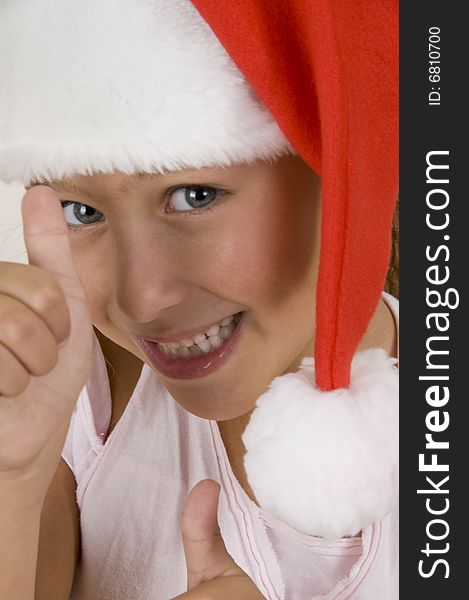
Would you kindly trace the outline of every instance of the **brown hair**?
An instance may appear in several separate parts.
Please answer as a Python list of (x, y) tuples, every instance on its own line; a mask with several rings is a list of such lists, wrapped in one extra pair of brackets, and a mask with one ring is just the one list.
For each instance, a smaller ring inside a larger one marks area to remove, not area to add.
[(385, 290), (397, 298), (399, 298), (399, 202), (394, 211), (392, 227), (392, 239), (391, 258), (385, 286)]

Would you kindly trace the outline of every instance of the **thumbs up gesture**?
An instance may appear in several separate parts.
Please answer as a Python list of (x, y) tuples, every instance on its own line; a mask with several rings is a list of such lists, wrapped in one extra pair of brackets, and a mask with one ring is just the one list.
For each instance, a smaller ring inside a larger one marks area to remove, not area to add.
[(14, 488), (17, 482), (27, 482), (27, 493), (33, 501), (41, 503), (57, 465), (75, 403), (89, 373), (93, 339), (91, 322), (84, 291), (72, 260), (67, 228), (60, 203), (51, 189), (44, 186), (36, 186), (26, 193), (22, 206), (25, 242), (30, 265), (0, 262), (0, 486)]
[(220, 488), (218, 484), (210, 480), (205, 480), (198, 483), (191, 491), (186, 501), (182, 521), (182, 536), (186, 560), (188, 581), (188, 591), (176, 598), (182, 600), (241, 600), (260, 600), (264, 598), (252, 581), (236, 564), (226, 550), (217, 522), (217, 511)]

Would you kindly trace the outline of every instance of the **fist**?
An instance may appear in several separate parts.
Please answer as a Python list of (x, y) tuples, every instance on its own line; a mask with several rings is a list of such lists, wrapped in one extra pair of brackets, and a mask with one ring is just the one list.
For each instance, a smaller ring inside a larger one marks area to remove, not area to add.
[(65, 295), (55, 276), (48, 271), (36, 266), (11, 263), (0, 263), (0, 395), (8, 397), (17, 396), (27, 388), (32, 377), (45, 375), (50, 372), (57, 363), (60, 344), (66, 340), (70, 332), (70, 317)]
[(67, 227), (60, 203), (50, 188), (38, 185), (26, 193), (22, 207), (25, 242), (30, 265), (0, 263), (0, 481), (33, 480), (35, 488), (43, 493), (47, 488), (60, 456), (71, 415), (79, 393), (85, 383), (89, 373), (93, 340), (92, 327), (85, 294), (72, 260)]

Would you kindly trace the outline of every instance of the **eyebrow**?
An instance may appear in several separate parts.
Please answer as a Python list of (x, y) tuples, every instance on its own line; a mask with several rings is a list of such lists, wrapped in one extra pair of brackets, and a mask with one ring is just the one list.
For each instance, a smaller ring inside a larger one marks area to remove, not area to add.
[[(133, 191), (146, 182), (161, 178), (165, 176), (169, 178), (174, 177), (185, 177), (188, 181), (193, 179), (195, 180), (199, 178), (204, 181), (211, 178), (211, 170), (214, 169), (220, 170), (220, 167), (207, 167), (203, 169), (187, 169), (175, 171), (170, 171), (164, 174), (158, 173), (146, 173), (142, 172), (134, 173), (131, 178), (122, 182), (115, 192), (115, 196), (124, 196)], [(46, 183), (56, 191), (64, 193), (76, 193), (91, 201), (96, 201), (96, 194), (91, 193), (73, 181), (66, 178), (62, 180), (52, 180)], [(235, 170), (235, 165), (230, 168)], [(241, 167), (236, 166), (236, 171)]]
[(67, 182), (63, 184), (56, 181), (52, 181), (47, 184), (55, 190), (64, 193), (68, 193), (73, 192), (83, 196), (92, 201), (93, 197), (88, 191), (83, 189), (79, 186), (72, 182)]
[[(47, 184), (55, 190), (64, 193), (76, 193), (90, 200), (96, 200), (96, 195), (91, 193), (74, 182), (65, 178), (63, 181), (53, 180)], [(162, 176), (158, 173), (137, 173), (133, 175), (132, 179), (124, 181), (118, 188), (116, 192), (117, 195), (125, 195), (132, 191), (141, 185), (143, 181), (150, 181)]]

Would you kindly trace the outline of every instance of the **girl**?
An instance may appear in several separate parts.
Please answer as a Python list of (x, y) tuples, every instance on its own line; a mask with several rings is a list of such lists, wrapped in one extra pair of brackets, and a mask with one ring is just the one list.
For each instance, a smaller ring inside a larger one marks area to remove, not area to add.
[(389, 259), (391, 219), (396, 192), (396, 8), (393, 3), (314, 1), (214, 3), (208, 0), (133, 0), (63, 3), (50, 0), (1, 4), (0, 179), (21, 181), (29, 189), (22, 206), (29, 266), (2, 263), (0, 273), (0, 530), (2, 535), (0, 596), (7, 598), (145, 599), (190, 598), (396, 598), (396, 423), (395, 301), (380, 295)]

